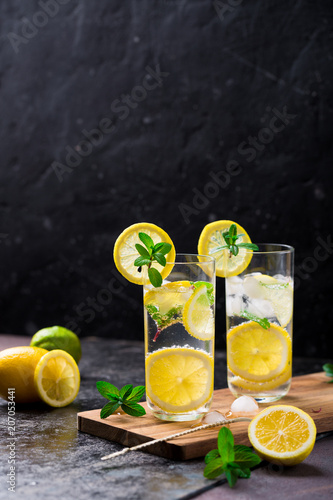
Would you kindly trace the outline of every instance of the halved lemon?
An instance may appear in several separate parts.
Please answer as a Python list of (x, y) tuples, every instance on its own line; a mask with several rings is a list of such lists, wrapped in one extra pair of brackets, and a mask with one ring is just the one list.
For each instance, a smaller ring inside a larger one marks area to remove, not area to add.
[(177, 306), (183, 306), (189, 298), (193, 292), (194, 288), (190, 281), (179, 281), (175, 282), (167, 283), (160, 287), (152, 289), (145, 293), (144, 298), (144, 306), (155, 306), (159, 313), (159, 314), (164, 315)]
[(77, 396), (80, 386), (80, 375), (78, 367), (73, 357), (63, 350), (56, 349), (48, 352), (41, 358), (36, 367), (34, 375), (34, 383), (37, 391), (40, 397), (44, 402), (53, 407), (64, 407), (71, 403)]
[(289, 323), (292, 317), (293, 309), (293, 289), (291, 284), (285, 281), (274, 278), (274, 277), (262, 274), (254, 274), (256, 275), (247, 276), (244, 280), (244, 286), (245, 292), (249, 289), (249, 295), (252, 297), (262, 298), (269, 301), (276, 316), (281, 326), (284, 327)]
[(237, 243), (251, 243), (251, 239), (244, 229), (238, 224), (229, 220), (219, 220), (206, 225), (201, 233), (198, 243), (198, 253), (202, 255), (207, 255), (214, 257), (216, 261), (216, 275), (220, 277), (228, 277), (240, 274), (248, 265), (252, 257), (252, 251), (243, 248), (239, 248), (239, 252), (237, 256), (231, 255), (228, 249), (221, 249), (219, 248), (226, 245), (223, 235), (223, 233), (229, 230), (231, 225), (235, 223), (237, 230), (237, 234), (242, 234), (237, 241)]
[[(142, 244), (138, 234), (141, 232), (148, 234), (152, 239), (155, 244), (162, 242), (168, 243), (172, 245), (172, 248), (169, 253), (165, 256), (167, 261), (174, 262), (175, 258), (175, 248), (171, 239), (167, 233), (162, 229), (155, 225), (150, 223), (138, 223), (128, 227), (120, 234), (115, 243), (113, 255), (116, 266), (119, 272), (128, 280), (133, 283), (143, 285), (143, 275), (138, 270), (134, 263), (139, 254), (135, 247), (135, 244)], [(154, 261), (152, 267), (157, 269), (161, 274), (163, 279), (172, 271), (172, 265), (168, 264), (164, 267)]]
[(172, 413), (186, 412), (196, 410), (206, 403), (211, 398), (213, 390), (213, 358), (203, 351), (187, 348), (170, 348), (157, 351), (149, 355), (146, 359), (146, 379), (147, 395), (154, 404), (163, 410)]
[(199, 285), (184, 306), (183, 315), (183, 320), (184, 326), (188, 333), (194, 337), (201, 340), (211, 340), (214, 336), (214, 313), (210, 306), (210, 301), (208, 295), (208, 289), (205, 283)]
[(269, 329), (264, 329), (254, 321), (250, 321), (234, 327), (227, 335), (227, 358), (228, 368), (236, 375), (241, 377), (246, 380), (256, 382), (267, 382), (274, 379), (286, 371), (291, 364), (292, 343), (288, 332), (281, 327), (271, 323)]
[(249, 440), (259, 456), (268, 461), (274, 463), (288, 466), (297, 464), (303, 461), (311, 452), (314, 446), (316, 435), (316, 427), (314, 421), (307, 413), (296, 407), (284, 405), (275, 405), (265, 409), (255, 416), (253, 420), (249, 423), (248, 432)]

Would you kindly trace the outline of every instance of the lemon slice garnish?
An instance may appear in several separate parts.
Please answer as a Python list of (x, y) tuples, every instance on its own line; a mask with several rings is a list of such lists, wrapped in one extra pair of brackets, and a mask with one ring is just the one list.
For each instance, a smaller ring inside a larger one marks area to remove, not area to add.
[(223, 235), (223, 233), (229, 230), (231, 225), (235, 223), (237, 230), (237, 234), (243, 234), (237, 240), (236, 244), (241, 243), (251, 243), (251, 239), (244, 229), (237, 223), (227, 220), (219, 220), (206, 225), (203, 230), (199, 238), (198, 245), (198, 253), (200, 254), (214, 257), (216, 261), (216, 275), (220, 277), (226, 277), (238, 275), (247, 267), (252, 257), (252, 251), (244, 248), (239, 248), (239, 252), (237, 256), (231, 255), (228, 249), (218, 249), (222, 246), (226, 245)]
[[(175, 248), (171, 239), (167, 233), (162, 229), (155, 225), (150, 223), (138, 223), (128, 227), (120, 234), (115, 243), (113, 255), (116, 266), (119, 272), (128, 280), (133, 283), (143, 285), (143, 276), (142, 272), (140, 273), (134, 263), (139, 254), (135, 247), (135, 244), (142, 244), (138, 234), (140, 232), (148, 234), (152, 239), (155, 245), (160, 242), (169, 243), (173, 246), (170, 251), (165, 257), (168, 262), (174, 262), (175, 258)], [(170, 273), (172, 269), (172, 264), (168, 264), (164, 267), (154, 261), (152, 267), (158, 270), (164, 279)]]

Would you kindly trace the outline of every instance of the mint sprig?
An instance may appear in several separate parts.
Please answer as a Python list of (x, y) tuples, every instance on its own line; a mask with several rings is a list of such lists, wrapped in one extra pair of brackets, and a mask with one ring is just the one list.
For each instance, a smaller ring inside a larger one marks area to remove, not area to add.
[(106, 418), (115, 412), (120, 406), (123, 411), (129, 415), (138, 417), (146, 414), (145, 409), (138, 403), (145, 392), (145, 386), (138, 386), (133, 388), (133, 385), (129, 384), (124, 386), (120, 390), (112, 384), (104, 381), (96, 381), (96, 386), (101, 395), (110, 401), (101, 409), (100, 416), (102, 419)]
[(259, 464), (261, 460), (249, 447), (242, 445), (234, 445), (234, 438), (232, 432), (226, 427), (222, 427), (218, 435), (217, 444), (218, 448), (211, 451), (206, 455), (205, 460), (206, 466), (204, 470), (204, 476), (209, 479), (214, 479), (224, 473), (230, 487), (234, 486), (239, 478), (249, 478), (251, 474), (250, 469)]
[(225, 241), (226, 245), (219, 246), (215, 248), (211, 253), (216, 253), (223, 249), (228, 249), (230, 253), (230, 258), (232, 255), (237, 256), (239, 252), (239, 248), (243, 248), (251, 250), (258, 251), (259, 247), (255, 244), (251, 243), (237, 243), (237, 239), (245, 234), (241, 233), (237, 234), (237, 228), (235, 224), (231, 224), (229, 230), (222, 233), (222, 235)]
[(268, 319), (266, 318), (261, 318), (251, 313), (246, 310), (240, 312), (240, 316), (246, 319), (254, 321), (258, 323), (261, 327), (265, 329), (269, 329), (270, 327), (270, 323)]
[(143, 246), (140, 244), (135, 244), (136, 249), (140, 255), (134, 262), (134, 265), (137, 266), (140, 272), (142, 266), (147, 265), (148, 267), (148, 276), (151, 283), (154, 287), (160, 287), (162, 283), (162, 277), (160, 273), (157, 269), (152, 267), (152, 263), (155, 261), (163, 267), (166, 265), (166, 260), (165, 256), (169, 253), (172, 247), (171, 244), (162, 242), (155, 244), (150, 236), (140, 231), (138, 235), (141, 241), (145, 246)]
[(332, 377), (332, 379), (327, 382), (329, 383), (333, 383), (333, 364), (327, 363), (322, 366), (324, 367), (322, 367), (325, 372), (325, 375), (328, 377)]

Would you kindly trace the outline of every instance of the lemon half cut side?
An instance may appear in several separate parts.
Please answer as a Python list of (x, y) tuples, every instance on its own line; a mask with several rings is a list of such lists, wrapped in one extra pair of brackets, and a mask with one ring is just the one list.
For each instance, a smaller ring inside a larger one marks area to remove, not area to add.
[(80, 375), (78, 367), (73, 357), (63, 350), (52, 350), (42, 357), (36, 367), (34, 377), (34, 381), (36, 389), (40, 397), (44, 402), (53, 407), (64, 407), (71, 403), (77, 396), (80, 386)]
[(249, 425), (248, 430), (249, 439), (252, 445), (260, 457), (270, 462), (288, 466), (295, 465), (303, 461), (311, 452), (314, 446), (316, 437), (316, 427), (312, 418), (305, 412), (297, 407), (285, 405), (274, 405), (265, 409), (255, 416)]

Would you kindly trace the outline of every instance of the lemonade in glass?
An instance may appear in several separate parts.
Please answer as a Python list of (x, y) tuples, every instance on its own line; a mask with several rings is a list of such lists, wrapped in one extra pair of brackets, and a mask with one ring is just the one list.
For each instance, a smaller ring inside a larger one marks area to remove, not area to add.
[(215, 295), (215, 260), (209, 257), (187, 254), (177, 254), (170, 273), (159, 288), (153, 287), (145, 271), (144, 292), (145, 361), (147, 403), (152, 413), (158, 418), (171, 421), (179, 421), (196, 420), (208, 412), (212, 401), (214, 373)]

